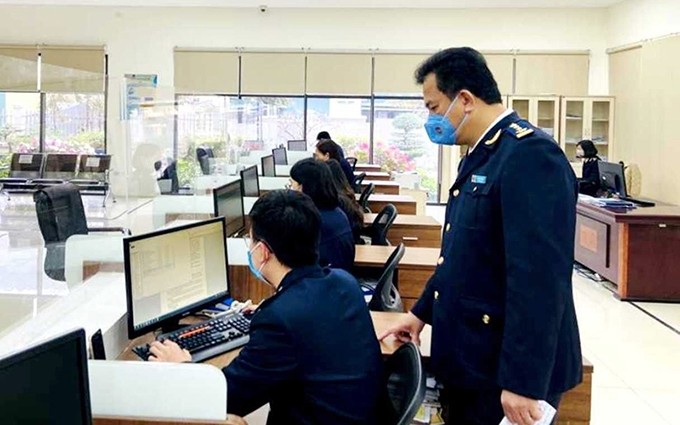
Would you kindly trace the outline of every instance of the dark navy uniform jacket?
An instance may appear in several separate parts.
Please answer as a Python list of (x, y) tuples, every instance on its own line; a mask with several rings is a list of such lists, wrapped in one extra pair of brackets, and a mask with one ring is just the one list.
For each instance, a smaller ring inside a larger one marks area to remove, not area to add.
[(348, 219), (344, 212), (338, 207), (332, 210), (319, 210), (321, 218), (320, 238), (319, 247), (319, 264), (323, 267), (339, 268), (351, 273), (353, 267), (355, 255), (355, 244), (354, 235)]
[(505, 389), (537, 400), (569, 390), (581, 381), (582, 363), (578, 330), (572, 295), (572, 277), (577, 187), (575, 176), (564, 154), (552, 138), (512, 113), (488, 131), (470, 154), (463, 159), (456, 182), (451, 187), (438, 266), (412, 312), (422, 320), (433, 325), (431, 360), (437, 378), (446, 386), (475, 389)]
[(376, 424), (376, 404), (382, 388), (381, 353), (369, 312), (356, 279), (342, 270), (323, 269), (317, 265), (292, 270), (285, 276), (277, 292), (262, 303), (252, 317), (249, 342), (234, 361), (223, 370), (227, 380), (227, 412), (244, 416), (267, 403), (271, 406), (267, 425), (305, 425)]

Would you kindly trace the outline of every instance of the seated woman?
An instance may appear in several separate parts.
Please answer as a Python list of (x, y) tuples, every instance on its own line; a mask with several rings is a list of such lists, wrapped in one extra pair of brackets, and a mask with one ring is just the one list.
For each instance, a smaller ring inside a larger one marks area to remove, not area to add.
[(342, 168), (346, 178), (352, 188), (354, 185), (355, 179), (354, 172), (351, 165), (349, 163), (345, 158), (339, 145), (332, 140), (328, 139), (323, 139), (317, 143), (314, 158), (325, 162), (331, 159), (338, 161)]
[(299, 161), (290, 170), (290, 181), (291, 189), (302, 192), (309, 196), (320, 211), (321, 219), (321, 227), (319, 247), (319, 264), (324, 267), (340, 268), (352, 273), (355, 254), (355, 247), (354, 238), (348, 218), (340, 208), (338, 192), (334, 184), (330, 169), (325, 163), (310, 158)]
[(598, 167), (598, 163), (601, 159), (598, 155), (598, 151), (594, 144), (591, 140), (581, 140), (577, 145), (577, 158), (582, 158), (582, 176), (579, 180), (579, 193), (581, 193), (592, 196), (597, 196), (597, 193), (600, 187), (600, 180)]
[(360, 235), (361, 231), (364, 226), (364, 215), (361, 207), (355, 197), (354, 191), (350, 186), (338, 161), (331, 159), (327, 163), (331, 172), (336, 190), (338, 191), (340, 207), (349, 219), (351, 229), (356, 243), (361, 241)]

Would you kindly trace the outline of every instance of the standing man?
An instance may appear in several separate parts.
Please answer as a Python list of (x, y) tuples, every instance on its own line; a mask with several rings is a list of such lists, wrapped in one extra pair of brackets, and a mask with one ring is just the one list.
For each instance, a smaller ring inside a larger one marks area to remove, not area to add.
[(574, 174), (563, 152), (552, 138), (503, 106), (497, 85), (482, 55), (472, 48), (452, 48), (437, 53), (424, 62), (416, 72), (416, 81), (422, 85), (425, 104), (430, 113), (426, 128), (429, 138), (436, 144), (463, 146), (468, 150), (460, 165), (456, 181), (450, 189), (441, 252), (437, 267), (416, 305), (403, 321), (379, 338), (392, 334), (400, 339), (417, 341), (425, 323), (432, 324), (432, 368), (438, 380), (444, 387), (441, 398), (447, 424), (498, 425), (505, 414), (513, 424), (532, 425), (542, 416), (537, 400), (546, 400), (556, 409), (562, 394), (581, 382), (582, 366), (579, 337), (572, 292), (572, 276), (577, 188)]

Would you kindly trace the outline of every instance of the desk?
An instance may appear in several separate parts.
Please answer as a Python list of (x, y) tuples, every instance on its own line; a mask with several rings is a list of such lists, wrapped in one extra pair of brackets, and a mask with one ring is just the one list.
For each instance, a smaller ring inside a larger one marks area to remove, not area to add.
[[(403, 242), (407, 247), (421, 247), (440, 248), (442, 236), (442, 225), (431, 216), (419, 215), (409, 215), (399, 214), (396, 218), (388, 232), (387, 237), (392, 245), (396, 245)], [(364, 214), (364, 226), (370, 226), (378, 215), (376, 214)]]
[[(396, 207), (399, 214), (406, 214), (415, 215), (417, 212), (417, 201), (412, 196), (406, 195), (373, 194), (369, 197), (368, 204), (372, 212), (379, 213), (384, 207), (386, 205), (391, 203)], [(360, 194), (356, 194), (357, 201), (359, 200)]]
[(400, 183), (392, 181), (376, 180), (364, 180), (361, 184), (361, 188), (362, 192), (369, 184), (374, 184), (374, 194), (385, 194), (400, 195)]
[(356, 172), (379, 172), (382, 170), (382, 166), (378, 164), (373, 164), (357, 163), (353, 170)]
[[(590, 423), (591, 393), (593, 366), (585, 357), (583, 361), (584, 369), (584, 378), (583, 383), (564, 395), (558, 414), (557, 425), (586, 425)], [(405, 313), (370, 312), (376, 334), (376, 336), (393, 326)], [(131, 350), (133, 346), (152, 342), (155, 337), (150, 333), (132, 341), (118, 358), (118, 360), (125, 360), (140, 361)], [(226, 367), (237, 357), (240, 350), (235, 350), (210, 359), (205, 362), (220, 368)], [(421, 353), (426, 362), (430, 358), (431, 335), (431, 327), (427, 324), (421, 335)], [(381, 351), (384, 356), (390, 356), (401, 344), (393, 337), (389, 337), (380, 343)]]
[[(372, 181), (392, 181), (390, 173), (386, 172), (378, 171), (368, 171), (367, 170), (365, 179)], [(364, 172), (361, 171), (355, 171), (353, 175), (357, 176)]]
[(680, 207), (670, 206), (660, 206), (617, 212), (579, 202), (577, 206), (575, 245), (575, 260), (619, 286), (617, 295), (621, 300), (680, 301), (680, 264), (677, 260), (677, 255), (680, 250)]

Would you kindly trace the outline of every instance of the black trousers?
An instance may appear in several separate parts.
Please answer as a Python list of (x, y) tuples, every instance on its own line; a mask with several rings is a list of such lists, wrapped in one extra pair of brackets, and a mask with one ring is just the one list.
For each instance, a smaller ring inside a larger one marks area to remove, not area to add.
[[(446, 388), (440, 391), (440, 400), (443, 410), (443, 419), (447, 425), (499, 425), (504, 416), (503, 409), (501, 403), (501, 389), (485, 390), (458, 389), (456, 388)], [(551, 405), (557, 409), (561, 398), (561, 394), (547, 397), (546, 401)]]

